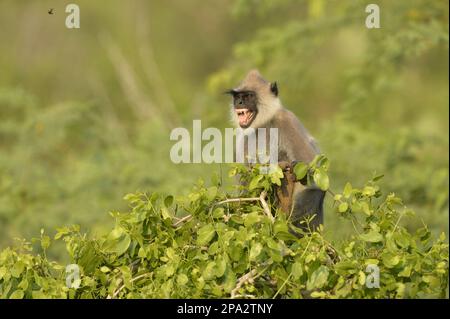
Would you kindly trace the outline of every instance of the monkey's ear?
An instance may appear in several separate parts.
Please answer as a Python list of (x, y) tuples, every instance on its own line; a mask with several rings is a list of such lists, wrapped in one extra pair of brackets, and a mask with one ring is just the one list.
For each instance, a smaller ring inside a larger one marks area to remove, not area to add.
[(271, 92), (276, 96), (278, 96), (279, 90), (278, 92), (277, 82), (273, 82), (272, 84), (271, 82), (270, 88)]

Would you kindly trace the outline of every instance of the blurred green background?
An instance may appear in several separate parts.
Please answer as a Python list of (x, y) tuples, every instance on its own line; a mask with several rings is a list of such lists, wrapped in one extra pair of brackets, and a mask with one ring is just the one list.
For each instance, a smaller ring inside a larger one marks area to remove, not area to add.
[[(66, 29), (64, 7), (70, 2), (52, 0), (36, 1), (1, 0), (0, 9), (0, 249), (12, 243), (14, 237), (35, 237), (43, 227), (51, 232), (57, 226), (78, 222), (84, 230), (98, 234), (114, 223), (107, 212), (127, 209), (123, 196), (136, 190), (164, 192), (182, 196), (200, 177), (207, 180), (215, 173), (227, 173), (227, 166), (192, 164), (174, 165), (169, 158), (171, 128), (181, 126), (191, 128), (193, 119), (201, 119), (204, 126), (229, 127), (229, 99), (221, 92), (237, 84), (249, 69), (257, 66), (267, 79), (278, 82), (283, 103), (299, 117), (319, 142), (322, 150), (331, 160), (332, 189), (340, 190), (347, 181), (358, 187), (376, 172), (385, 174), (382, 191), (398, 193), (419, 218), (405, 223), (413, 229), (425, 221), (434, 232), (448, 231), (449, 148), (448, 41), (448, 0), (421, 0), (375, 1), (381, 7), (381, 29), (367, 29), (365, 25), (367, 1), (283, 0), (205, 0), (99, 1), (77, 0), (81, 13), (81, 29)], [(328, 199), (324, 221), (330, 237), (341, 238), (349, 231), (336, 216)], [(54, 8), (55, 14), (47, 14), (48, 8)]]

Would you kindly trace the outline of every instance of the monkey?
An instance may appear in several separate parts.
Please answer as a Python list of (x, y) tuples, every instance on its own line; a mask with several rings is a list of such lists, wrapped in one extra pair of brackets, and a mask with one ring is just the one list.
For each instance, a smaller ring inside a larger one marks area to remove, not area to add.
[[(283, 106), (279, 97), (279, 91), (277, 82), (269, 82), (262, 77), (258, 70), (254, 69), (249, 72), (239, 86), (226, 92), (232, 96), (231, 117), (236, 127), (246, 130), (254, 128), (257, 135), (258, 128), (266, 128), (266, 133), (271, 128), (278, 128), (278, 162), (292, 171), (293, 167), (298, 162), (310, 163), (320, 151), (316, 141), (295, 115)], [(290, 203), (281, 203), (282, 210), (290, 215), (293, 225), (304, 230), (308, 230), (303, 222), (306, 218), (315, 215), (309, 225), (309, 230), (316, 230), (319, 225), (323, 223), (323, 205), (325, 192), (314, 185), (306, 186), (306, 178), (301, 181), (295, 181), (295, 174), (286, 175), (281, 187), (277, 192), (279, 198), (287, 192), (293, 196), (288, 196)], [(294, 177), (289, 190), (289, 182), (286, 178), (291, 178)]]

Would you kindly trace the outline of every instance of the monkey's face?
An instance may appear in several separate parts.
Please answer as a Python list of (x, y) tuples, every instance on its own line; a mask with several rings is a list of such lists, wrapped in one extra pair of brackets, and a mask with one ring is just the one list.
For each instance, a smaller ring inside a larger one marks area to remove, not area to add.
[(254, 120), (257, 115), (258, 111), (257, 107), (258, 103), (257, 95), (252, 91), (239, 91), (233, 90), (229, 92), (233, 97), (233, 102), (234, 110), (237, 116), (239, 124), (241, 128), (248, 128)]

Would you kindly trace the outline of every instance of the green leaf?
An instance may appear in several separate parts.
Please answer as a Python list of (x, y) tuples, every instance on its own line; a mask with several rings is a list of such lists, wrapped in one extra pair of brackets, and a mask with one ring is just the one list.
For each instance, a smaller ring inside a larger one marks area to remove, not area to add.
[(39, 290), (37, 291), (32, 291), (32, 299), (49, 299), (49, 297), (43, 292)]
[(208, 263), (203, 272), (203, 277), (206, 279), (204, 280), (209, 280), (214, 278), (216, 273), (216, 263), (213, 261), (212, 261)]
[(383, 240), (383, 236), (378, 232), (373, 230), (371, 230), (367, 233), (359, 235), (359, 238), (364, 241), (373, 243), (380, 242)]
[(215, 234), (216, 233), (213, 225), (209, 224), (200, 228), (197, 233), (197, 244), (202, 246), (207, 244), (214, 238)]
[(218, 207), (214, 209), (212, 213), (213, 218), (221, 218), (223, 217), (225, 213), (224, 212), (224, 208), (222, 207)]
[(365, 284), (366, 280), (366, 276), (364, 272), (360, 271), (359, 270), (358, 277), (358, 282), (362, 287)]
[(441, 284), (441, 282), (438, 277), (431, 275), (424, 275), (422, 278), (423, 282), (428, 283), (431, 288), (435, 288), (440, 286)]
[(348, 209), (348, 203), (345, 202), (341, 203), (338, 207), (338, 211), (341, 213), (343, 213), (347, 211)]
[(252, 261), (255, 260), (260, 254), (262, 250), (263, 246), (259, 243), (254, 243), (256, 244), (253, 244), (250, 250), (249, 258), (251, 262)]
[(259, 183), (263, 177), (263, 175), (258, 175), (254, 177), (253, 177), (250, 183), (249, 184), (249, 189), (250, 191), (256, 189), (259, 185)]
[(17, 261), (11, 269), (11, 275), (16, 278), (19, 278), (22, 273), (23, 272), (25, 268), (25, 264), (21, 261), (19, 261), (21, 260)]
[(216, 186), (212, 186), (207, 189), (206, 196), (208, 200), (209, 201), (213, 201), (217, 195), (218, 189)]
[(184, 286), (189, 280), (187, 276), (188, 275), (183, 274), (179, 274), (177, 277), (177, 284), (181, 286)]
[(370, 216), (372, 213), (372, 211), (371, 211), (368, 203), (366, 202), (362, 202), (361, 204), (361, 208), (364, 214), (367, 214), (365, 215)]
[(218, 278), (222, 277), (225, 273), (227, 266), (226, 260), (220, 257), (216, 260), (216, 269), (215, 274), (217, 278)]
[(26, 291), (29, 285), (28, 279), (25, 277), (24, 277), (17, 287), (25, 291)]
[(165, 279), (170, 278), (175, 272), (175, 270), (173, 264), (166, 264), (164, 269)]
[(397, 275), (400, 277), (405, 277), (409, 278), (411, 275), (412, 268), (411, 266), (407, 266)]
[(217, 242), (213, 242), (209, 247), (208, 250), (208, 254), (213, 255), (215, 255), (219, 250), (219, 242), (215, 241)]
[(427, 227), (421, 227), (423, 228), (419, 228), (416, 232), (416, 235), (419, 237), (422, 242), (423, 243), (427, 243), (431, 236), (431, 232), (430, 232)]
[(172, 195), (167, 196), (164, 200), (164, 203), (165, 207), (169, 207), (173, 204), (174, 198)]
[(378, 175), (372, 178), (372, 181), (376, 182), (377, 181), (383, 178), (384, 176), (384, 174), (380, 174), (382, 175)]
[(161, 207), (161, 215), (163, 219), (171, 219), (171, 215), (169, 211), (166, 207)]
[(43, 235), (41, 239), (41, 247), (43, 250), (47, 250), (49, 248), (51, 241), (50, 242), (50, 237), (46, 235)]
[(410, 244), (410, 240), (408, 235), (403, 233), (397, 232), (393, 235), (395, 241), (397, 244), (399, 246), (405, 249), (409, 247)]
[(335, 269), (338, 274), (341, 275), (355, 274), (357, 272), (359, 265), (357, 261), (355, 260), (344, 260), (339, 262), (335, 265)]
[(24, 291), (20, 289), (19, 289), (15, 291), (8, 297), (11, 299), (23, 299), (24, 295)]
[(316, 169), (313, 176), (314, 181), (319, 188), (324, 191), (328, 190), (329, 186), (329, 178), (327, 174), (321, 169)]
[(96, 250), (94, 244), (90, 241), (84, 245), (84, 246), (79, 253), (79, 258), (77, 262), (78, 265), (84, 268), (85, 273), (89, 273), (93, 272), (102, 261), (101, 257)]
[(343, 193), (344, 197), (349, 198), (352, 192), (352, 185), (348, 182), (347, 182), (344, 188)]
[(324, 287), (327, 283), (328, 282), (329, 270), (327, 267), (322, 265), (317, 270), (313, 272), (310, 278), (308, 279), (306, 287), (307, 287), (307, 290), (311, 290), (320, 288)]
[(283, 177), (283, 173), (280, 167), (278, 166), (276, 166), (275, 169), (275, 171), (270, 174), (270, 177), (271, 183), (275, 184), (279, 186), (281, 186), (281, 180)]
[(366, 259), (364, 263), (365, 265), (374, 264), (372, 265), (377, 265), (379, 264), (379, 260), (378, 259), (374, 259), (368, 258), (370, 259)]
[(309, 167), (306, 163), (302, 162), (298, 162), (294, 167), (294, 172), (298, 180), (302, 180), (306, 175), (308, 171)]
[(393, 268), (394, 267), (400, 262), (400, 258), (398, 255), (391, 253), (384, 253), (382, 256), (382, 261), (385, 266), (389, 268)]
[(0, 267), (0, 280), (2, 279), (7, 272), (7, 268), (5, 266), (1, 266), (3, 267)]
[(362, 192), (364, 194), (362, 195), (368, 196), (370, 197), (375, 195), (376, 191), (375, 187), (369, 186), (365, 186)]
[(118, 240), (114, 249), (113, 248), (114, 253), (115, 251), (119, 256), (125, 253), (130, 245), (131, 241), (131, 239), (129, 235), (125, 233), (124, 233), (122, 237), (119, 239)]
[(301, 262), (297, 261), (292, 266), (292, 271), (291, 269), (293, 279), (296, 280), (298, 280), (303, 274), (303, 266)]
[(119, 227), (118, 227), (112, 230), (107, 238), (107, 241), (105, 242), (105, 246), (104, 248), (109, 252), (115, 253), (119, 255), (119, 256), (126, 252), (131, 243), (131, 239), (129, 235), (130, 234), (125, 233), (123, 229)]
[(244, 218), (243, 220), (242, 216), (236, 215), (232, 215), (230, 219), (232, 221), (237, 224), (243, 224), (244, 222)]
[(101, 272), (106, 273), (110, 272), (110, 269), (106, 266), (102, 266), (100, 269)]
[(289, 230), (288, 226), (286, 222), (287, 221), (278, 220), (274, 223), (273, 227), (275, 235), (276, 234), (280, 232), (288, 232)]
[(257, 213), (259, 212), (253, 212), (244, 217), (244, 225), (247, 227), (249, 227), (253, 225), (254, 224), (258, 223), (260, 220), (260, 215)]
[(330, 164), (330, 163), (329, 159), (324, 156), (323, 156), (319, 164), (319, 165), (324, 171), (328, 171)]

